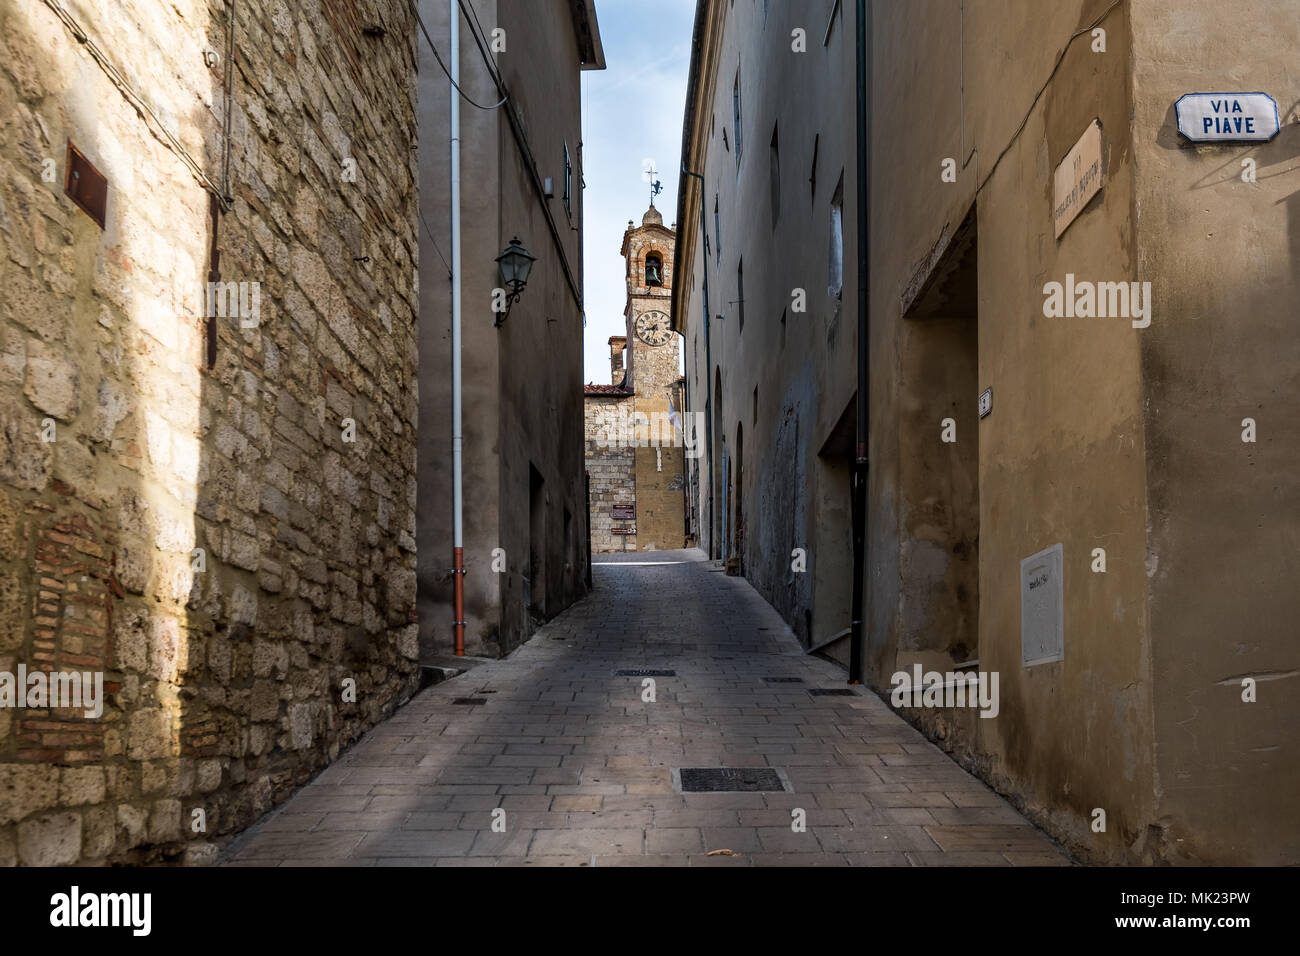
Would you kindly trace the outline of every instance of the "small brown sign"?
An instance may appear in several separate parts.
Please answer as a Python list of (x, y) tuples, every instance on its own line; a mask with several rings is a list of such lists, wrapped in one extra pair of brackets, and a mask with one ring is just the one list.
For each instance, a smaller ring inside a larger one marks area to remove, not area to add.
[(107, 194), (108, 184), (106, 179), (72, 143), (68, 140), (67, 149), (65, 192), (101, 229), (105, 229)]
[(635, 506), (632, 504), (616, 504), (611, 507), (611, 517), (616, 520), (635, 520)]
[(1101, 190), (1103, 182), (1101, 126), (1095, 118), (1057, 168), (1054, 175), (1054, 215), (1055, 237), (1059, 238), (1093, 196)]

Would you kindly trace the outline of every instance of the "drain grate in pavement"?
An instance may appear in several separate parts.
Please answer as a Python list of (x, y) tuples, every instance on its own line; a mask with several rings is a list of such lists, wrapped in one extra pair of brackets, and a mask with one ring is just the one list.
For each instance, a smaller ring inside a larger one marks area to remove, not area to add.
[(857, 696), (854, 690), (847, 688), (808, 688), (808, 694), (815, 696)]
[(776, 684), (787, 684), (802, 683), (804, 679), (796, 677), (779, 677), (770, 676), (762, 678), (764, 682)]
[(459, 698), (455, 698), (450, 702), (454, 705), (480, 705), (488, 703), (486, 698), (476, 697), (463, 697)]
[(677, 677), (676, 670), (660, 669), (619, 669), (614, 672), (614, 676), (629, 677)]
[(680, 772), (681, 792), (783, 792), (785, 788), (782, 780), (776, 770), (769, 768), (682, 768)]

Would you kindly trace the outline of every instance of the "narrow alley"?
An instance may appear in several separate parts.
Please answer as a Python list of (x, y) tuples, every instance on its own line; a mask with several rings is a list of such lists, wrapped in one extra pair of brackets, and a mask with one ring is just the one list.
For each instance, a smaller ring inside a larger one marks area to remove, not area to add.
[[(846, 687), (843, 672), (830, 662), (805, 655), (774, 610), (741, 578), (727, 576), (697, 550), (599, 555), (592, 594), (547, 624), (516, 652), (425, 690), (230, 848), (227, 865), (692, 865), (1066, 865), (1069, 861), (1054, 844), (983, 783), (964, 771), (866, 689)], [(713, 767), (772, 769), (782, 790), (682, 793), (680, 769)], [(647, 702), (646, 674), (618, 675), (624, 670), (653, 672), (654, 699)]]

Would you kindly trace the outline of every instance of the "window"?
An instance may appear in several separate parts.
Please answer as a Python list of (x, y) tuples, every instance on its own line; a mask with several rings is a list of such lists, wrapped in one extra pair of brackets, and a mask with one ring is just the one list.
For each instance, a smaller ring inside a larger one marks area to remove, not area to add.
[(738, 165), (742, 151), (742, 127), (741, 123), (742, 117), (741, 109), (740, 72), (737, 68), (733, 86), (733, 132), (734, 148)]
[(718, 195), (715, 192), (715, 202), (714, 206), (715, 220), (715, 265), (720, 265), (722, 252), (722, 244), (720, 232), (720, 219)]
[(777, 225), (780, 215), (780, 166), (778, 136), (778, 126), (774, 124), (769, 153), (771, 206), (771, 222), (773, 229)]
[(842, 223), (843, 189), (843, 175), (842, 173), (831, 201), (829, 224), (828, 263), (828, 295), (837, 298), (841, 298), (843, 282), (843, 234)]
[(744, 302), (743, 258), (738, 262), (737, 273), (738, 317), (738, 332), (743, 332), (745, 319)]
[(662, 259), (660, 255), (656, 253), (651, 253), (646, 256), (645, 263), (645, 284), (648, 286), (662, 286), (663, 282), (663, 268)]
[(566, 212), (571, 219), (572, 217), (572, 203), (571, 199), (572, 171), (572, 165), (567, 140), (564, 144), (564, 184), (563, 201)]

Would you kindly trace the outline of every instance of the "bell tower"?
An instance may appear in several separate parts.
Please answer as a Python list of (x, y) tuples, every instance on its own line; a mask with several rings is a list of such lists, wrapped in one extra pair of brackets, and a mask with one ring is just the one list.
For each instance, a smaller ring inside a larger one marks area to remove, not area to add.
[(627, 386), (631, 388), (631, 410), (636, 416), (636, 445), (632, 450), (635, 484), (637, 551), (682, 547), (685, 541), (685, 453), (675, 432), (684, 407), (679, 392), (679, 336), (671, 324), (672, 265), (675, 242), (675, 231), (666, 227), (652, 201), (639, 226), (630, 221), (624, 235), (621, 252), (626, 262)]
[(671, 312), (672, 265), (675, 242), (675, 232), (664, 226), (660, 212), (652, 203), (644, 215), (639, 227), (630, 221), (624, 235), (621, 252), (626, 262), (627, 299), (625, 308), (628, 348), (628, 383), (643, 400), (659, 399), (666, 403), (671, 389), (678, 379), (679, 335), (672, 329)]

